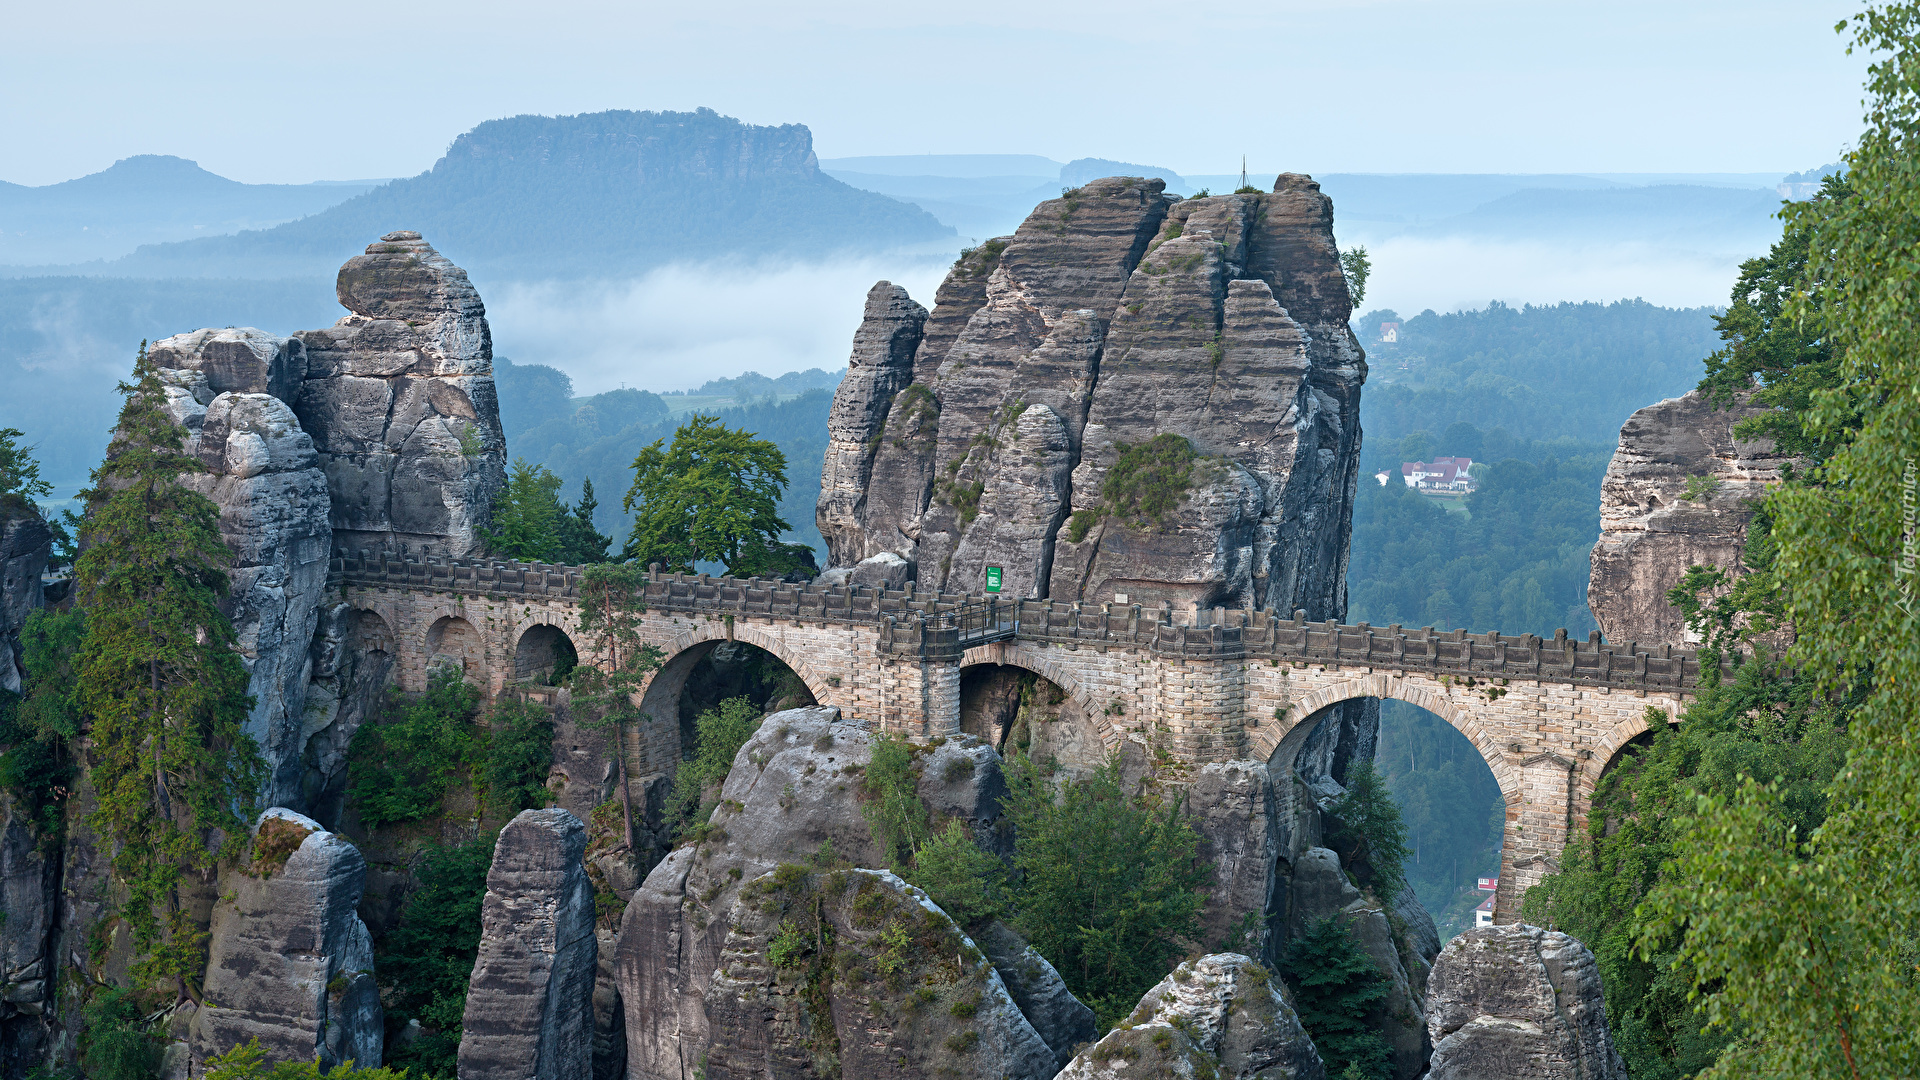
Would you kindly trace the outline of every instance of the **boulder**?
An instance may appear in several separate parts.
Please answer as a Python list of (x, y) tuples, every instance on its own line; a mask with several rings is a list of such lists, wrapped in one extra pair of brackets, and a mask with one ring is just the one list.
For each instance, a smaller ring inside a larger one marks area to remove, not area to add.
[(1055, 1055), (1022, 1014), (994, 967), (974, 944), (925, 894), (889, 872), (872, 870), (810, 871), (796, 864), (787, 864), (747, 882), (728, 907), (725, 943), (703, 997), (713, 1037), (701, 1064), (708, 1080), (826, 1076), (910, 1078), (951, 1075), (1046, 1080), (1058, 1070)]
[[(1150, 606), (1303, 609), (1315, 620), (1345, 614), (1344, 570), (1358, 455), (1358, 394), (1367, 368), (1347, 322), (1351, 307), (1332, 236), (1332, 205), (1309, 177), (1286, 174), (1266, 193), (1169, 200), (1162, 180), (1119, 177), (1094, 180), (1039, 205), (1013, 236), (984, 243), (958, 259), (924, 317), (894, 285), (875, 292), (856, 340), (855, 356), (896, 383), (910, 373), (902, 354), (910, 322), (918, 336), (910, 378), (881, 415), (878, 375), (841, 384), (835, 414), (847, 418), (840, 457), (829, 456), (819, 513), (834, 569), (847, 569), (885, 550), (914, 566), (920, 587), (979, 592), (984, 566), (999, 566), (1009, 594), (1102, 604), (1119, 596)], [(1197, 460), (1171, 507), (1151, 515), (1105, 507), (1107, 476), (1132, 448), (1165, 432), (1187, 439)]]
[(1327, 1080), (1324, 1065), (1275, 976), (1244, 954), (1208, 954), (1181, 966), (1146, 993), (1128, 1019), (1093, 1046), (1081, 1051), (1060, 1074), (1061, 1080), (1116, 1080), (1144, 1076), (1209, 1077), (1230, 1080)]
[(306, 374), (305, 344), (298, 338), (279, 337), (256, 328), (207, 328), (159, 340), (149, 347), (148, 357), (158, 368), (197, 372), (204, 377), (212, 396), (231, 392), (268, 394), (290, 405), (294, 402)]
[[(1732, 433), (1736, 423), (1765, 411), (1742, 400), (1718, 409), (1699, 390), (1640, 409), (1622, 426), (1619, 445), (1602, 482), (1601, 534), (1592, 552), (1589, 604), (1608, 642), (1679, 645), (1690, 641), (1681, 613), (1666, 601), (1666, 594), (1694, 564), (1740, 571), (1753, 503), (1778, 483), (1791, 458), (1777, 450), (1770, 439), (1739, 439)], [(1687, 498), (1690, 481), (1696, 487), (1692, 498)]]
[(357, 913), (367, 866), (355, 846), (305, 816), (283, 808), (265, 810), (254, 829), (248, 867), (222, 874), (224, 893), (212, 908), (204, 1005), (192, 1018), (190, 1041), (195, 1074), (208, 1059), (257, 1037), (271, 1061), (319, 1061), (324, 1069), (349, 1061), (367, 1069), (381, 1064), (384, 1019), (374, 978), (371, 936)]
[(412, 231), (391, 232), (343, 265), (335, 287), (339, 302), (351, 312), (330, 328), (299, 334), (307, 353), (307, 371), (294, 408), (324, 461), (332, 497), (335, 544), (341, 548), (460, 558), (480, 553), (492, 500), (505, 484), (505, 450), (492, 374), (490, 333), (481, 299), (464, 272)]
[(466, 1001), (457, 1069), (463, 1080), (579, 1080), (593, 1073), (597, 960), (593, 891), (583, 864), (587, 827), (564, 809), (523, 810), (499, 833), (482, 908), (482, 935)]
[[(825, 863), (882, 866), (886, 859), (860, 807), (860, 790), (876, 737), (862, 727), (838, 722), (836, 709), (815, 706), (768, 715), (736, 756), (711, 819), (689, 845), (676, 849), (656, 866), (635, 893), (623, 916), (616, 967), (626, 1018), (629, 1075), (648, 1080), (684, 1080), (723, 1039), (710, 1008), (709, 992), (731, 932), (735, 901), (748, 884), (784, 865)], [(938, 814), (965, 822), (978, 839), (996, 836), (1001, 779), (998, 756), (978, 740), (962, 737), (917, 753), (919, 797)]]
[(1612, 1042), (1606, 1021), (1603, 990), (1596, 962), (1587, 948), (1569, 935), (1519, 923), (1468, 930), (1449, 942), (1439, 955), (1428, 984), (1426, 1014), (1433, 1044), (1429, 1080), (1478, 1080), (1522, 1076), (1547, 1080), (1626, 1080), (1627, 1072)]
[(1074, 1055), (1098, 1034), (1095, 1012), (1072, 995), (1054, 967), (1015, 931), (995, 919), (980, 931), (975, 939), (999, 975), (1016, 1005), (1055, 1056), (1056, 1068), (1064, 1068)]

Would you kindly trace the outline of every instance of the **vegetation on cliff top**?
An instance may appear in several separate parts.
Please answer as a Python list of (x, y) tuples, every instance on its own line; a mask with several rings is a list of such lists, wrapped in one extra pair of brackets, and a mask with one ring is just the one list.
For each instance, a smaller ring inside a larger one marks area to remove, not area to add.
[(167, 413), (165, 392), (142, 347), (131, 383), (120, 384), (126, 399), (111, 454), (94, 473), (75, 576), (79, 603), (87, 611), (86, 634), (79, 648), (77, 701), (89, 719), (91, 777), (98, 804), (88, 821), (112, 846), (113, 874), (126, 890), (120, 910), (141, 956), (136, 977), (173, 979), (183, 997), (192, 995), (205, 962), (205, 939), (180, 891), (184, 875), (208, 870), (217, 859), (207, 840), (217, 833), (244, 835), (265, 770), (255, 742), (242, 730), (252, 701), (232, 625), (221, 611), (231, 556), (219, 532), (219, 507), (181, 484), (180, 476), (205, 471), (182, 447), (188, 433)]

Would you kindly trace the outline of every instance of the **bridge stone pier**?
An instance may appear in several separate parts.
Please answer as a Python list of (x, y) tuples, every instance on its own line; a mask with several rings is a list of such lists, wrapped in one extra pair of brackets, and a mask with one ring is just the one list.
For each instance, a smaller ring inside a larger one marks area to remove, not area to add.
[[(1675, 717), (1699, 685), (1699, 659), (1690, 651), (1535, 636), (1313, 622), (1268, 611), (1143, 609), (1141, 605), (1088, 605), (953, 594), (654, 573), (647, 576), (645, 635), (665, 657), (642, 695), (643, 720), (628, 749), (630, 770), (669, 774), (679, 762), (678, 699), (693, 665), (719, 642), (745, 642), (766, 650), (791, 668), (821, 704), (839, 708), (844, 719), (918, 740), (959, 734), (961, 672), (977, 664), (1011, 665), (1045, 677), (1075, 699), (1109, 753), (1129, 743), (1190, 764), (1248, 759), (1291, 763), (1327, 706), (1362, 697), (1398, 698), (1440, 715), (1475, 743), (1498, 782), (1507, 806), (1496, 920), (1513, 921), (1523, 890), (1553, 870), (1570, 834), (1584, 826), (1596, 782), (1626, 744), (1647, 729), (1650, 709)], [(551, 668), (560, 637), (577, 638), (580, 568), (493, 562), (407, 561), (373, 555), (333, 559), (332, 583), (354, 608), (359, 647), (390, 650), (402, 689), (423, 690), (433, 667), (450, 664), (491, 695)]]

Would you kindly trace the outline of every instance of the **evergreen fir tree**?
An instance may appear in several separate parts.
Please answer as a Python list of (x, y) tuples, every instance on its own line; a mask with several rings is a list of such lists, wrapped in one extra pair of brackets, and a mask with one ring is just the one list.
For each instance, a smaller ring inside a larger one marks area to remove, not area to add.
[(1298, 1016), (1324, 1061), (1329, 1077), (1356, 1074), (1369, 1080), (1386, 1080), (1393, 1075), (1388, 1044), (1368, 1017), (1383, 1003), (1388, 991), (1387, 978), (1357, 944), (1347, 927), (1338, 919), (1331, 917), (1309, 923), (1298, 937), (1288, 943), (1284, 973), (1295, 994)]
[(583, 478), (580, 500), (568, 515), (563, 516), (559, 524), (563, 561), (573, 565), (589, 565), (608, 561), (608, 551), (613, 541), (611, 537), (597, 531), (593, 519), (598, 505), (591, 478)]
[(93, 474), (76, 573), (78, 602), (87, 612), (86, 636), (80, 650), (78, 704), (90, 719), (92, 781), (99, 804), (88, 820), (112, 845), (112, 869), (126, 890), (122, 913), (144, 958), (135, 973), (140, 980), (173, 977), (184, 996), (196, 992), (187, 980), (202, 969), (205, 936), (192, 922), (179, 893), (183, 875), (212, 868), (211, 832), (245, 836), (246, 818), (265, 774), (261, 758), (244, 726), (251, 703), (233, 629), (218, 607), (227, 586), (228, 550), (220, 537), (216, 504), (179, 483), (181, 474), (202, 470), (182, 449), (187, 432), (165, 411), (165, 392), (142, 344), (132, 383), (119, 385), (126, 399), (107, 458)]

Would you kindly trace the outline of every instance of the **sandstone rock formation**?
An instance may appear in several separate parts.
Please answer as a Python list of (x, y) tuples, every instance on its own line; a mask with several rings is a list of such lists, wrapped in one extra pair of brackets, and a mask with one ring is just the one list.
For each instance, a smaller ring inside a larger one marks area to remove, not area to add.
[(302, 806), (301, 757), (311, 732), (307, 729), (306, 692), (310, 674), (309, 646), (318, 625), (331, 544), (326, 478), (315, 450), (284, 396), (297, 391), (305, 369), (305, 349), (297, 339), (279, 338), (251, 328), (195, 331), (159, 341), (148, 350), (168, 394), (169, 411), (190, 433), (184, 450), (198, 459), (205, 472), (185, 474), (183, 484), (209, 497), (219, 507), (221, 536), (233, 553), (228, 596), (222, 607), (233, 623), (250, 675), (249, 689), (256, 701), (247, 726), (270, 765), (265, 799), (272, 805)]
[(24, 500), (0, 503), (0, 688), (15, 693), (21, 693), (23, 673), (19, 634), (31, 612), (44, 606), (43, 577), (50, 551), (52, 533), (35, 506)]
[(365, 1068), (381, 1063), (384, 1020), (374, 979), (372, 940), (356, 911), (365, 881), (365, 864), (357, 848), (311, 819), (280, 807), (263, 812), (254, 832), (249, 866), (223, 875), (226, 894), (213, 906), (204, 1005), (193, 1018), (191, 1042), (195, 1073), (205, 1060), (257, 1037), (271, 1061), (320, 1061), (324, 1069), (350, 1060)]
[(1433, 1045), (1429, 1080), (1480, 1080), (1487, 1077), (1534, 1077), (1547, 1080), (1624, 1080), (1628, 1074), (1608, 1034), (1599, 971), (1587, 947), (1565, 934), (1520, 923), (1469, 930), (1452, 940), (1440, 954), (1429, 982), (1427, 1014)]
[[(1270, 193), (1175, 201), (1159, 180), (1104, 178), (1041, 204), (1015, 234), (967, 252), (948, 274), (931, 315), (888, 282), (876, 285), (833, 411), (818, 519), (834, 568), (852, 568), (888, 554), (905, 563), (921, 586), (980, 592), (986, 565), (1002, 567), (1004, 594), (1099, 602), (1306, 609), (1311, 619), (1344, 615), (1347, 526), (1357, 465), (1359, 388), (1367, 369), (1347, 325), (1350, 303), (1332, 236), (1332, 205), (1309, 178), (1286, 173)], [(1165, 432), (1177, 438), (1153, 446), (1164, 467), (1143, 460), (1143, 446)]]
[(1270, 972), (1245, 955), (1220, 952), (1184, 964), (1145, 994), (1135, 1010), (1122, 1025), (1076, 1056), (1060, 1075), (1061, 1080), (1118, 1080), (1140, 1076), (1212, 1077), (1234, 1080), (1323, 1080), (1327, 1074), (1318, 1052)]
[(1764, 411), (1746, 404), (1717, 410), (1698, 389), (1638, 410), (1622, 427), (1620, 441), (1602, 484), (1601, 535), (1592, 552), (1588, 602), (1608, 642), (1679, 645), (1690, 640), (1680, 612), (1666, 601), (1666, 594), (1695, 564), (1740, 569), (1751, 504), (1781, 479), (1781, 470), (1790, 460), (1767, 439), (1743, 440), (1733, 436), (1736, 423)]
[(505, 486), (505, 451), (492, 375), (490, 333), (481, 299), (463, 272), (412, 231), (389, 233), (341, 267), (335, 292), (350, 313), (330, 328), (298, 334), (307, 351), (306, 373), (294, 407), (324, 461), (331, 494), (335, 547), (458, 557), (479, 552), (493, 496)]
[(725, 943), (703, 999), (713, 1035), (702, 1069), (709, 1080), (827, 1076), (870, 1077), (980, 1076), (1024, 1080), (1047, 1080), (1059, 1069), (1055, 1054), (1028, 1023), (993, 966), (972, 942), (924, 893), (889, 872), (857, 869), (813, 874), (794, 863), (750, 880), (729, 905)]
[(57, 910), (57, 858), (45, 848), (40, 831), (13, 795), (0, 791), (0, 908), (7, 916), (0, 924), (0, 1066), (10, 1075), (24, 1074), (45, 1050), (50, 1033), (43, 1019), (53, 995), (48, 966), (50, 939)]
[(1001, 978), (1017, 1007), (1055, 1056), (1056, 1068), (1064, 1068), (1080, 1048), (1092, 1041), (1098, 1032), (1094, 1011), (1071, 994), (1053, 966), (1037, 950), (999, 920), (993, 920), (978, 934), (977, 943)]
[[(857, 726), (839, 723), (834, 708), (810, 707), (771, 714), (739, 751), (702, 840), (670, 853), (647, 877), (624, 913), (616, 966), (627, 1019), (628, 1075), (649, 1080), (690, 1080), (705, 1055), (726, 1051), (736, 1037), (719, 1019), (746, 990), (715, 998), (709, 992), (728, 977), (720, 968), (737, 920), (750, 916), (735, 904), (751, 883), (787, 864), (810, 865), (825, 855), (860, 866), (883, 866), (886, 860), (859, 805), (862, 776), (871, 759), (873, 736)], [(993, 837), (1002, 785), (997, 756), (984, 744), (968, 738), (947, 741), (917, 758), (919, 795), (933, 813), (966, 822), (977, 838)], [(1054, 1014), (1064, 1013), (1064, 988), (1047, 985), (1046, 972), (1035, 971), (1022, 990), (1033, 1000), (1049, 1000)], [(1059, 1023), (1042, 1018), (1042, 1027), (1059, 1031)], [(1048, 1049), (1048, 1073), (1056, 1065)], [(783, 1054), (797, 1046), (788, 1038)]]
[(594, 993), (598, 949), (594, 926), (594, 896), (583, 865), (587, 829), (577, 817), (560, 808), (521, 811), (500, 833), (487, 879), (480, 948), (469, 986), (458, 1063), (461, 1080), (582, 1080), (593, 1073)]

